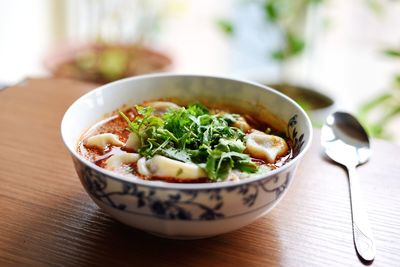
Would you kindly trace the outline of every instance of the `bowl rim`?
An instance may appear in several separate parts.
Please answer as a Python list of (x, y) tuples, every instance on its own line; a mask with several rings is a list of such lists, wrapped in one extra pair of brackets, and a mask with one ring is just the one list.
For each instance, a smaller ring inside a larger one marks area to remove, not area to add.
[[(71, 104), (62, 117), (60, 128), (61, 132), (61, 139), (73, 158), (77, 159), (84, 165), (99, 172), (105, 176), (114, 180), (136, 184), (147, 187), (159, 189), (182, 190), (205, 190), (226, 188), (240, 186), (274, 177), (278, 174), (283, 172), (293, 167), (305, 154), (308, 150), (312, 142), (313, 134), (313, 128), (309, 117), (305, 111), (292, 99), (277, 90), (259, 83), (243, 79), (219, 75), (192, 74), (182, 73), (155, 73), (125, 78), (103, 85), (96, 87), (78, 98)], [(168, 77), (203, 78), (208, 78), (226, 80), (259, 87), (283, 98), (297, 108), (298, 112), (302, 114), (306, 120), (305, 122), (306, 126), (309, 130), (309, 137), (306, 141), (304, 147), (297, 156), (284, 165), (263, 175), (258, 175), (238, 181), (225, 181), (210, 183), (172, 183), (161, 181), (145, 180), (137, 177), (133, 178), (104, 169), (89, 161), (68, 145), (64, 135), (65, 123), (65, 119), (76, 105), (84, 99), (91, 95), (116, 85), (133, 81), (154, 78), (170, 78)]]

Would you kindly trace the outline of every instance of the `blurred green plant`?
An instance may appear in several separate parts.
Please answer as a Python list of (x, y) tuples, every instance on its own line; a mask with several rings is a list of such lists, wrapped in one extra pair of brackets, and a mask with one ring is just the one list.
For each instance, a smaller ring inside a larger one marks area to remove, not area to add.
[[(293, 84), (289, 66), (290, 61), (303, 53), (307, 46), (306, 37), (306, 21), (311, 10), (327, 0), (242, 0), (241, 4), (253, 8), (257, 8), (262, 17), (262, 22), (266, 29), (271, 29), (270, 35), (276, 38), (276, 32), (278, 33), (277, 38), (279, 39), (276, 46), (271, 48), (267, 52), (267, 60), (276, 62), (279, 71), (278, 84), (273, 84), (274, 88), (279, 90), (292, 98), (304, 108), (308, 112), (321, 108), (326, 108), (318, 106), (315, 102), (321, 100), (315, 95), (309, 95), (305, 96), (303, 87)], [(221, 31), (229, 36), (233, 36), (239, 32), (241, 25), (229, 19), (220, 19), (217, 24)]]
[[(385, 93), (380, 94), (368, 101), (361, 105), (359, 112), (359, 116), (366, 126), (370, 134), (375, 137), (380, 138), (391, 140), (395, 137), (388, 131), (388, 125), (394, 120), (400, 116), (400, 72), (394, 75), (391, 89), (384, 92)], [(400, 49), (388, 49), (383, 52), (387, 56), (395, 59), (400, 60)]]
[[(306, 46), (306, 41), (304, 35), (304, 29), (307, 13), (310, 7), (321, 3), (325, 0), (248, 0), (243, 3), (258, 5), (264, 15), (265, 23), (275, 25), (279, 30), (281, 38), (281, 45), (270, 52), (269, 57), (278, 62), (282, 63), (301, 54), (304, 50)], [(230, 20), (226, 19), (222, 19), (217, 22), (220, 29), (228, 35), (235, 35), (235, 24)]]

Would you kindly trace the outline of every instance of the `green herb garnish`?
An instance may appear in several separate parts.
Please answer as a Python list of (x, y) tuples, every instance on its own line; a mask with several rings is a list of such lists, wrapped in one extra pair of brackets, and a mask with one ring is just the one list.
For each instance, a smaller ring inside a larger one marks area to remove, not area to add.
[(139, 115), (132, 121), (124, 114), (120, 112), (121, 116), (128, 122), (128, 130), (135, 133), (139, 136), (141, 143), (139, 154), (150, 158), (157, 154), (173, 159), (184, 162), (191, 162), (197, 164), (204, 169), (210, 179), (214, 181), (220, 181), (226, 179), (229, 173), (233, 169), (238, 169), (243, 172), (252, 173), (257, 172), (258, 166), (251, 160), (250, 156), (244, 153), (245, 147), (245, 134), (241, 129), (231, 126), (237, 119), (240, 116), (236, 114), (211, 114), (207, 108), (200, 104), (192, 104), (186, 108), (172, 109), (160, 116), (154, 115), (153, 108), (149, 107), (135, 106)]

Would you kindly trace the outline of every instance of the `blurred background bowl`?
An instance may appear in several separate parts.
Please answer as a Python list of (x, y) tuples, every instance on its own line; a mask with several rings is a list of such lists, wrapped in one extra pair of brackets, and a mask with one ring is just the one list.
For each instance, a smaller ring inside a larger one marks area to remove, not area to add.
[(321, 127), (325, 121), (329, 114), (331, 114), (336, 108), (336, 103), (334, 99), (326, 94), (321, 92), (302, 85), (301, 86), (289, 84), (285, 84), (275, 84), (267, 85), (272, 88), (277, 90), (288, 96), (298, 103), (307, 113), (309, 115), (314, 127)]
[(58, 47), (48, 54), (44, 60), (44, 64), (47, 69), (53, 76), (81, 80), (102, 84), (123, 78), (128, 77), (156, 72), (167, 71), (172, 63), (171, 59), (166, 55), (147, 46), (136, 44), (95, 43), (88, 43), (84, 44), (70, 44)]

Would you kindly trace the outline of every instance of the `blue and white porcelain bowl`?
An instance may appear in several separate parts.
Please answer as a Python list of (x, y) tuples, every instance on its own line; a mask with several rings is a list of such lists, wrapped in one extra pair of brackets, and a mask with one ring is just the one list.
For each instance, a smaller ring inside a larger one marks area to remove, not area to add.
[[(209, 76), (158, 74), (123, 79), (100, 87), (86, 94), (73, 103), (64, 116), (61, 126), (62, 137), (71, 155), (80, 180), (86, 190), (95, 203), (117, 220), (136, 228), (166, 237), (180, 239), (193, 239), (214, 236), (238, 229), (252, 222), (269, 212), (283, 197), (291, 184), (298, 164), (310, 145), (312, 137), (312, 129), (310, 121), (303, 109), (291, 99), (272, 89), (258, 84), (227, 78)], [(188, 102), (204, 101), (232, 106), (249, 113), (260, 115), (286, 131), (294, 144), (293, 151), (295, 156), (289, 163), (264, 175), (256, 176), (236, 182), (230, 181), (214, 183), (192, 184), (179, 184), (128, 178), (101, 168), (83, 158), (76, 150), (77, 143), (84, 131), (110, 113), (125, 105), (131, 106), (146, 100), (168, 99), (175, 98)]]

